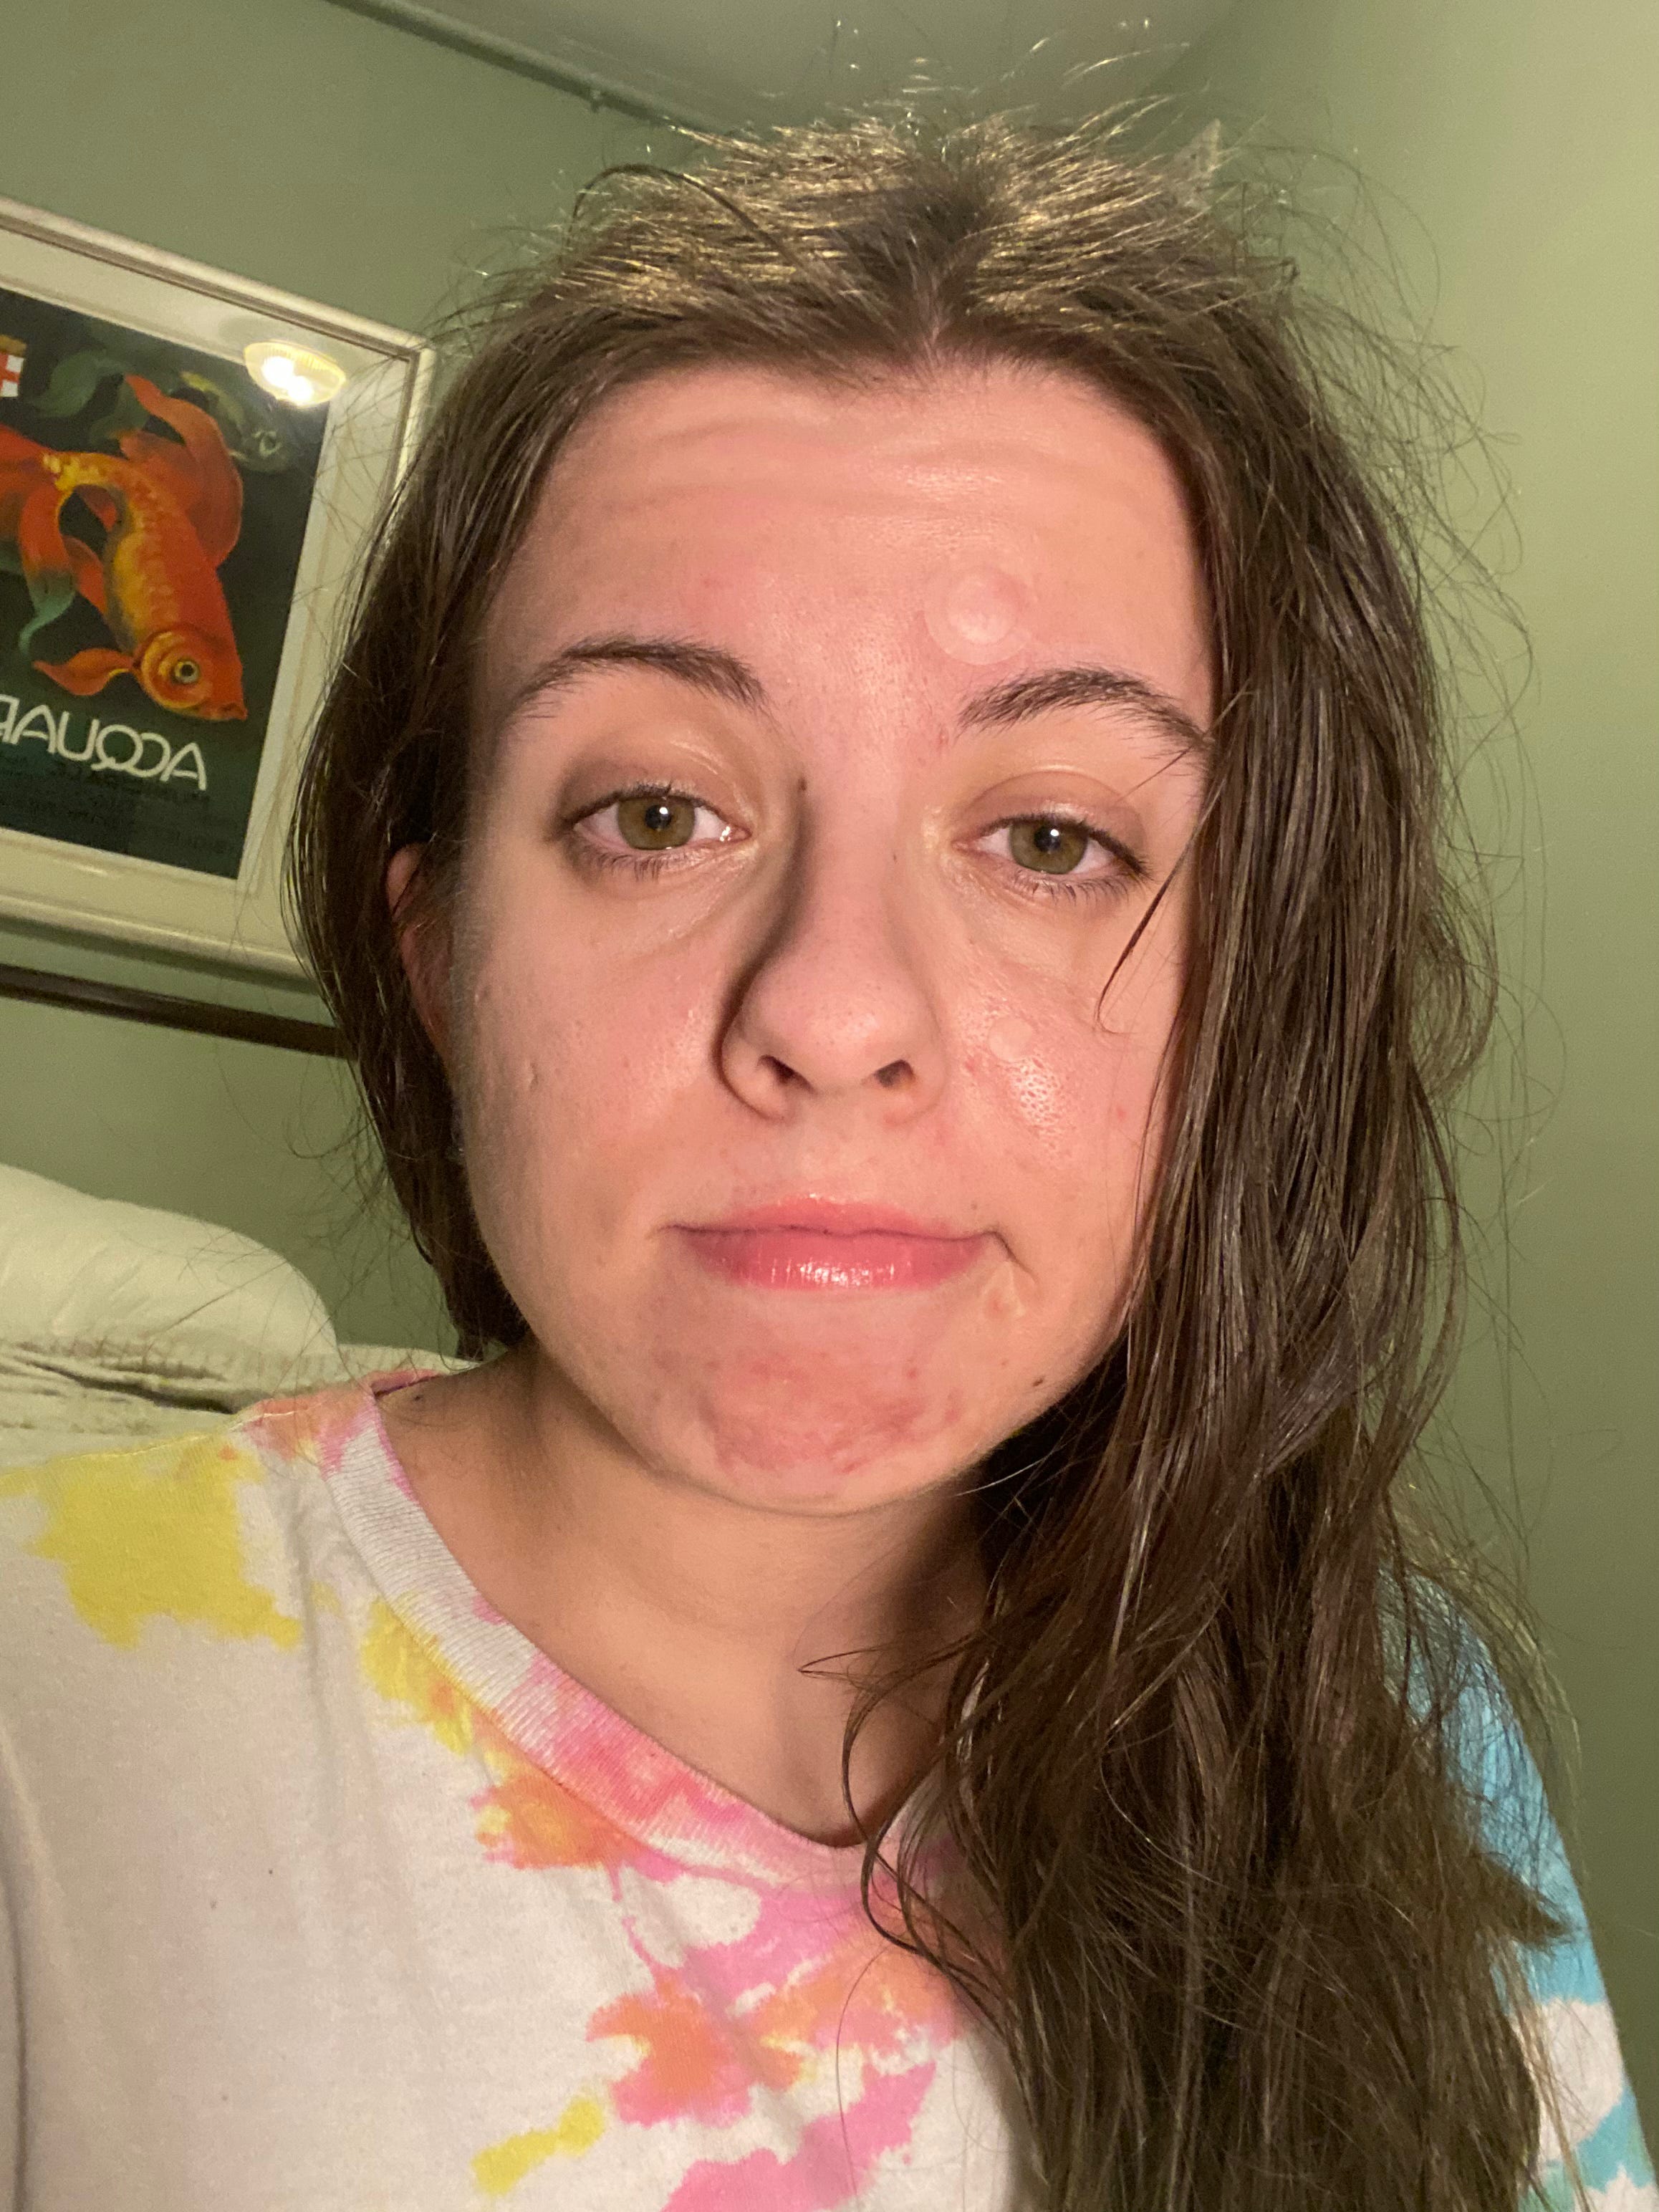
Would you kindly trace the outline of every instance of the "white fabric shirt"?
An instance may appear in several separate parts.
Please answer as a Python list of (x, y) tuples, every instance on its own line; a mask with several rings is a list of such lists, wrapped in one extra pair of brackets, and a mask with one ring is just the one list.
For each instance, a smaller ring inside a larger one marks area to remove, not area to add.
[[(859, 1855), (801, 1838), (687, 1767), (566, 1676), (482, 1599), (428, 1521), (392, 1455), (375, 1401), (395, 1377), (260, 1406), (204, 1434), (0, 1473), (0, 2204), (22, 2212), (453, 2212), (492, 2205), (622, 2212), (1012, 2212), (997, 2064), (938, 1974), (876, 1936), (858, 1901)], [(1536, 1984), (1575, 2082), (1575, 2136), (1593, 2160), (1605, 2212), (1659, 2211), (1595, 1964), (1563, 1860), (1555, 1890), (1579, 1933)]]

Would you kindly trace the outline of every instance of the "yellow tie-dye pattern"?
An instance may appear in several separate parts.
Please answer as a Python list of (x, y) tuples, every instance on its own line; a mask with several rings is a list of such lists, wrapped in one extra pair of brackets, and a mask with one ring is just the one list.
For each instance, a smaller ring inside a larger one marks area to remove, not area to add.
[(603, 2104), (592, 2095), (580, 2094), (572, 2100), (554, 2126), (520, 2133), (477, 2154), (472, 2162), (475, 2181), (486, 2197), (502, 2197), (537, 2166), (556, 2155), (577, 2155), (586, 2151), (604, 2133), (608, 2121)]
[(206, 1627), (228, 1638), (266, 1638), (284, 1650), (299, 1643), (302, 1626), (246, 1577), (236, 1494), (238, 1486), (263, 1480), (258, 1462), (216, 1434), (125, 1450), (77, 1456), (0, 1474), (0, 1497), (38, 1496), (46, 1512), (46, 1523), (28, 1549), (64, 1565), (67, 1594), (83, 1621), (109, 1644), (136, 1646), (143, 1624), (155, 1617)]
[(375, 1691), (429, 1729), (444, 1747), (460, 1753), (471, 1748), (474, 1737), (475, 1708), (427, 1652), (383, 1598), (374, 1600), (361, 1647), (361, 1662), (366, 1680)]
[(477, 1836), (492, 1858), (521, 1868), (608, 1865), (626, 1848), (625, 1838), (527, 1759), (489, 1715), (474, 1706), (385, 1600), (373, 1601), (359, 1650), (362, 1670), (368, 1685), (453, 1753), (476, 1753), (492, 1784), (474, 1801)]

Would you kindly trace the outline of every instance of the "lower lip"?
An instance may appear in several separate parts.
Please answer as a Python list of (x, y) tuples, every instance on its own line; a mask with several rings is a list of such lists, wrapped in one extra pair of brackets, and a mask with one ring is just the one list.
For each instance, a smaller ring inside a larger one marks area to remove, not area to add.
[(964, 1271), (976, 1261), (987, 1240), (983, 1236), (952, 1240), (881, 1232), (846, 1235), (799, 1230), (761, 1231), (685, 1230), (693, 1253), (703, 1266), (730, 1281), (773, 1290), (858, 1290), (912, 1289), (935, 1285)]

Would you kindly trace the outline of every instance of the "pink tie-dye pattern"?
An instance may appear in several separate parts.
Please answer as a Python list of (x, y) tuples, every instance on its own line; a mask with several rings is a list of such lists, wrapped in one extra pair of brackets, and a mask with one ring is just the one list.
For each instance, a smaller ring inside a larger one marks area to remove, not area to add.
[(917, 2112), (936, 2069), (931, 2062), (896, 2076), (878, 2077), (875, 2087), (844, 2114), (828, 2114), (807, 2124), (796, 2152), (785, 2160), (767, 2148), (731, 2162), (702, 2160), (690, 2168), (663, 2209), (663, 2212), (830, 2212), (856, 2196), (878, 2158), (908, 2143)]
[(821, 1866), (837, 1856), (770, 1822), (638, 1731), (629, 1730), (627, 1757), (618, 1758), (617, 1716), (538, 1650), (533, 1650), (512, 1699), (511, 1729), (528, 1756), (545, 1770), (568, 1777), (571, 1786), (635, 1835), (668, 1844), (682, 1868), (701, 1863), (726, 1879), (736, 1868), (769, 1880), (799, 1880), (805, 1861)]
[(838, 2067), (856, 2065), (860, 2087), (927, 2062), (958, 2033), (959, 2019), (947, 1988), (932, 1969), (883, 1941), (854, 1908), (804, 1917), (795, 1900), (758, 1891), (757, 1924), (743, 1939), (692, 1946), (672, 1971), (652, 1958), (638, 1917), (617, 1899), (628, 1939), (652, 1985), (600, 2007), (588, 2022), (589, 2038), (627, 2037), (643, 2045), (643, 2057), (612, 2088), (620, 2116), (646, 2124), (685, 2116), (727, 2120), (747, 2110), (750, 2087), (787, 2090), (816, 2069), (816, 2062), (833, 2051)]
[[(492, 1857), (528, 1870), (586, 1866), (607, 1875), (614, 1908), (644, 1983), (595, 2008), (586, 2025), (589, 2040), (632, 2042), (640, 2055), (611, 2085), (612, 2106), (621, 2119), (644, 2127), (683, 2118), (726, 2125), (750, 2111), (753, 2089), (786, 2092), (809, 2075), (828, 2052), (859, 2086), (847, 2112), (852, 2124), (884, 2079), (924, 2066), (957, 2034), (959, 2020), (949, 1989), (931, 1968), (881, 1940), (864, 1916), (854, 1888), (778, 1883), (739, 1869), (720, 1875), (721, 1884), (750, 1898), (750, 1924), (739, 1937), (689, 1944), (672, 1913), (653, 1926), (652, 1895), (686, 1875), (684, 1864), (594, 1814), (592, 1801), (609, 1792), (568, 1786), (533, 1765), (481, 1713), (473, 1736), (496, 1781), (473, 1799), (480, 1837)], [(603, 1763), (613, 1781), (615, 1756), (587, 1737), (574, 1780)], [(723, 1825), (744, 1810), (733, 1801), (703, 1809)], [(672, 1966), (659, 1955), (671, 1942), (679, 1957)]]
[[(374, 1377), (370, 1387), (348, 1382), (298, 1397), (268, 1399), (246, 1409), (239, 1420), (254, 1446), (277, 1458), (312, 1464), (327, 1480), (337, 1476), (349, 1446), (366, 1431), (380, 1426), (374, 1395), (422, 1379), (431, 1370), (394, 1370)], [(402, 1466), (388, 1454), (385, 1476), (411, 1504), (418, 1502)]]
[[(753, 1920), (740, 1937), (690, 1944), (671, 1914), (660, 1929), (652, 1927), (651, 1895), (686, 1874), (684, 1861), (641, 1841), (592, 1809), (635, 1794), (631, 1778), (619, 1776), (616, 1735), (591, 1726), (571, 1729), (560, 1746), (566, 1781), (548, 1773), (480, 1711), (473, 1738), (495, 1780), (471, 1800), (489, 1856), (527, 1870), (586, 1866), (607, 1875), (615, 1911), (645, 1983), (596, 2008), (586, 2024), (590, 2041), (632, 2044), (639, 2055), (610, 2085), (611, 2106), (620, 2121), (643, 2128), (683, 2121), (726, 2127), (750, 2115), (757, 2095), (787, 2094), (831, 2055), (838, 2087), (853, 2089), (836, 2118), (836, 2173), (861, 2175), (894, 2144), (891, 2114), (913, 2113), (961, 2023), (951, 1990), (934, 1970), (881, 1939), (864, 1916), (854, 1882), (781, 1881), (728, 1864), (717, 1879), (750, 1898)], [(829, 2206), (826, 2137), (812, 2121), (787, 2166), (770, 2151), (711, 2169), (721, 2184), (759, 2192), (727, 2202), (766, 2208), (768, 2188), (793, 2192), (780, 2202)], [(758, 1815), (684, 1767), (675, 1810), (711, 1837), (755, 1825)], [(544, 1660), (536, 1671), (544, 1692), (575, 1689)], [(662, 1820), (662, 1796), (641, 1790), (639, 1809)], [(672, 1967), (657, 1955), (667, 1938), (681, 1953)]]
[(623, 2037), (644, 2045), (644, 2054), (630, 2072), (611, 2085), (611, 2103), (619, 2118), (637, 2124), (652, 2125), (666, 2119), (687, 2118), (708, 2124), (726, 2125), (747, 2110), (755, 2069), (715, 2013), (705, 2006), (683, 1975), (650, 1964), (653, 1987), (650, 1995), (629, 1993), (597, 2009), (587, 2024), (589, 2039)]
[[(423, 1570), (406, 1589), (387, 1588), (398, 1617), (434, 1672), (427, 1698), (442, 1701), (447, 1745), (483, 1765), (489, 1784), (471, 1798), (479, 1842), (490, 1859), (544, 1875), (588, 1870), (605, 1881), (639, 1978), (591, 2012), (588, 2040), (635, 2054), (608, 2086), (615, 2118), (631, 2126), (734, 2127), (814, 2081), (831, 2089), (836, 2109), (807, 2119), (789, 2156), (765, 2148), (730, 2161), (701, 2159), (678, 2185), (663, 2212), (828, 2212), (856, 2194), (878, 2160), (904, 2147), (941, 2055), (963, 2029), (955, 1996), (935, 1970), (879, 1937), (858, 1899), (857, 1854), (821, 1847), (770, 1821), (629, 1724), (516, 1634), (445, 1553), (390, 1448), (374, 1401), (403, 1376), (256, 1408), (245, 1419), (270, 1455), (308, 1461), (348, 1505), (355, 1486), (366, 1500), (391, 1484), (408, 1505), (410, 1555), (424, 1552)], [(689, 1875), (746, 1893), (753, 1911), (741, 1936), (692, 1942), (672, 1901), (657, 1924), (651, 1899)], [(466, 1687), (469, 1638), (501, 1631), (513, 1680), (484, 1705)], [(457, 1731), (452, 1707), (459, 1698), (473, 1715), (469, 1729)], [(440, 1717), (435, 1705), (408, 1708), (430, 1726)]]

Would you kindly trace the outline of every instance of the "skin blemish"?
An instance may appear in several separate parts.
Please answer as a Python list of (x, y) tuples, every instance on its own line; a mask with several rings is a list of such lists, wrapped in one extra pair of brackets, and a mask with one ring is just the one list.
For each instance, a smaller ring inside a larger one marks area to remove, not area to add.
[(923, 614), (928, 631), (939, 649), (957, 659), (977, 665), (1006, 659), (1026, 643), (1028, 592), (1013, 574), (995, 567), (951, 567), (931, 579), (923, 593)]
[[(710, 1409), (710, 1428), (719, 1432), (721, 1459), (733, 1471), (763, 1470), (775, 1495), (780, 1487), (798, 1504), (834, 1498), (846, 1474), (892, 1450), (912, 1448), (947, 1430), (955, 1415), (948, 1407), (942, 1413), (926, 1389), (912, 1384), (885, 1389), (822, 1393), (823, 1358), (762, 1355), (732, 1369), (727, 1382), (728, 1404)], [(786, 1404), (791, 1410), (787, 1419), (779, 1412)], [(748, 1387), (731, 1388), (741, 1377)]]

